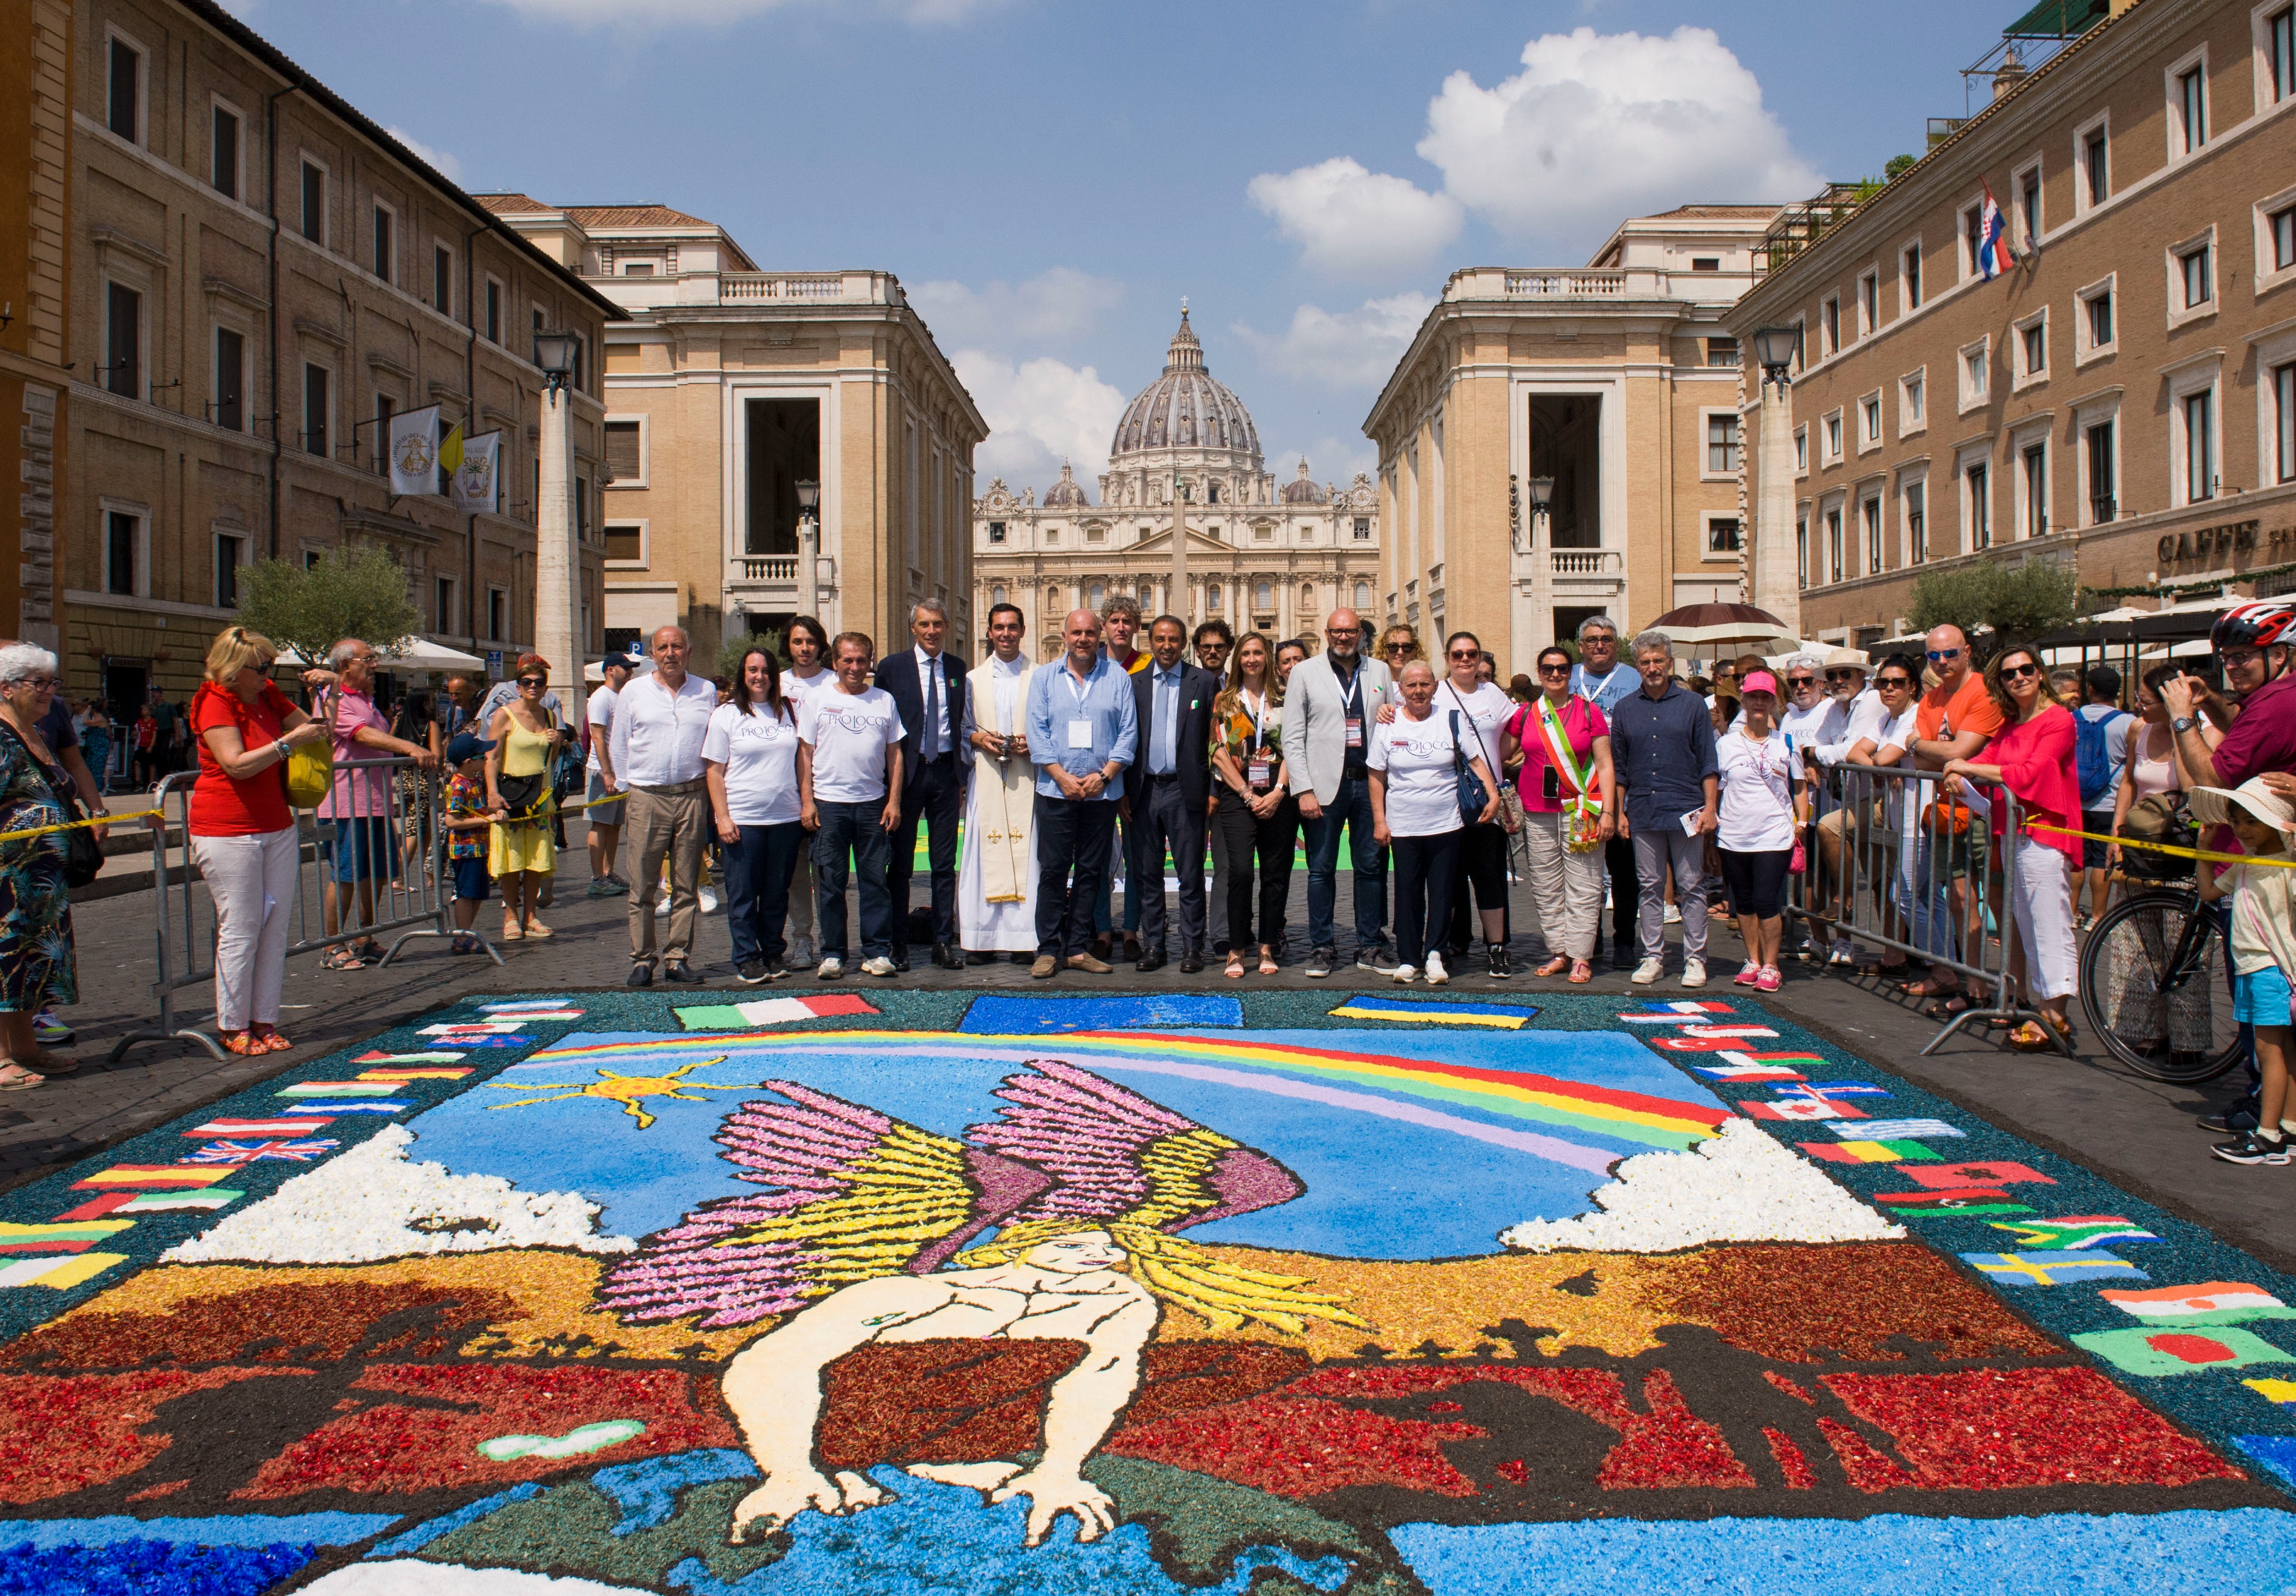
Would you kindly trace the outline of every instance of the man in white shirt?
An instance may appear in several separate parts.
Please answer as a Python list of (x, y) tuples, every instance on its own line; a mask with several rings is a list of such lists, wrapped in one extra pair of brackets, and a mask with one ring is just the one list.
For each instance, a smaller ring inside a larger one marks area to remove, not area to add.
[(1019, 962), (1033, 963), (1037, 939), (1034, 922), (1037, 873), (1032, 825), (1036, 770), (1027, 738), (1027, 714), (1032, 667), (1021, 648), (1026, 627), (1020, 608), (1006, 602), (991, 607), (987, 630), (993, 654), (968, 677), (963, 736), (972, 766), (964, 822), (957, 901), (960, 936), (966, 966), (986, 965), (1004, 953)]
[[(1568, 691), (1592, 702), (1608, 718), (1617, 704), (1640, 689), (1642, 683), (1638, 670), (1620, 657), (1618, 624), (1605, 613), (1584, 618), (1576, 633), (1581, 662), (1571, 667)], [(1636, 964), (1639, 888), (1633, 843), (1621, 832), (1604, 846), (1604, 863), (1611, 883), (1613, 966), (1623, 970)], [(1595, 939), (1589, 958), (1600, 959), (1602, 939), (1601, 916), (1597, 915)]]
[(834, 638), (831, 651), (835, 686), (808, 694), (800, 713), (798, 772), (803, 823), (815, 832), (816, 911), (821, 959), (816, 974), (824, 982), (842, 978), (849, 949), (845, 896), (849, 868), (857, 871), (864, 973), (890, 979), (901, 972), (891, 958), (896, 910), (887, 876), (891, 839), (901, 821), (905, 724), (891, 695), (867, 683), (874, 655), (872, 637), (849, 631)]
[[(1868, 684), (1868, 669), (1864, 654), (1846, 648), (1832, 651), (1824, 663), (1826, 691), (1841, 713), (1839, 735), (1806, 751), (1819, 768), (1811, 773), (1826, 809), (1815, 828), (1822, 889), (1810, 899), (1813, 909), (1824, 913), (1829, 907), (1848, 913), (1847, 903), (1835, 904), (1843, 879), (1843, 847), (1861, 843), (1868, 817), (1853, 806), (1832, 798), (1825, 774), (1845, 759), (1850, 749), (1879, 730), (1883, 707)], [(1855, 968), (1856, 961), (1853, 940), (1836, 929), (1826, 962), (1833, 967)], [(1812, 934), (1809, 956), (1815, 956), (1816, 936)]]
[(627, 893), (629, 885), (615, 873), (626, 801), (614, 800), (611, 743), (614, 705), (637, 662), (632, 653), (608, 654), (601, 662), (603, 686), (586, 698), (586, 712), (590, 732), (586, 765), (589, 825), (588, 846), (592, 880), (586, 895), (595, 898)]
[(636, 988), (652, 985), (656, 961), (653, 886), (668, 862), (670, 914), (660, 956), (661, 978), (676, 984), (699, 982), (690, 961), (704, 846), (711, 826), (710, 805), (703, 780), (701, 749), (718, 699), (712, 683), (686, 672), (691, 639), (681, 626), (659, 627), (650, 641), (654, 672), (628, 682), (617, 698), (602, 775), (611, 790), (627, 790), (625, 823), (632, 830), (637, 878), (646, 889), (629, 893), (628, 919), (633, 962), (626, 985)]

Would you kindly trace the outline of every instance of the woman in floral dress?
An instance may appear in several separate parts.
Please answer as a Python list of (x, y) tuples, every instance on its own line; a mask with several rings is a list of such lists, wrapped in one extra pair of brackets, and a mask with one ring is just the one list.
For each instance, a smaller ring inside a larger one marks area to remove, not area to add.
[[(49, 1076), (76, 1068), (76, 1062), (39, 1047), (33, 1035), (33, 1018), (45, 1008), (72, 1005), (78, 1003), (73, 933), (65, 874), (65, 834), (54, 832), (0, 843), (0, 1092), (38, 1086)], [(31, 644), (0, 646), (0, 831), (57, 824), (71, 817), (57, 794), (71, 790), (70, 779), (37, 728), (60, 685), (56, 656)]]

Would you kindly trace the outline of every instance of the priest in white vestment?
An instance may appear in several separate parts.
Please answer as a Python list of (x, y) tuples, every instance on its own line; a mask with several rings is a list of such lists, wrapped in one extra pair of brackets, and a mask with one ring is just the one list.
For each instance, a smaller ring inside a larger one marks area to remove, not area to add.
[(1038, 940), (1035, 914), (1038, 870), (1032, 831), (1037, 770), (1027, 744), (1027, 704), (1032, 667), (1021, 650), (1024, 624), (1020, 610), (1009, 604), (993, 608), (987, 630), (994, 654), (969, 675), (964, 737), (973, 758), (962, 830), (963, 849), (957, 888), (959, 933), (968, 964), (985, 964), (1002, 953), (1033, 961)]

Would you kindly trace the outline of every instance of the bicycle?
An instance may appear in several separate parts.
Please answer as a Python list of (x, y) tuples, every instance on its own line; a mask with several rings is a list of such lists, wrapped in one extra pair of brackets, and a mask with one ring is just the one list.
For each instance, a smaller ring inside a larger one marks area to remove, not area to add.
[(2228, 948), (2215, 914), (2202, 904), (2197, 889), (2117, 873), (2115, 878), (2133, 890), (2098, 919), (2081, 952), (2079, 975), (2080, 1002), (2093, 1031), (2113, 1056), (2142, 1076), (2166, 1083), (2191, 1085), (2214, 1079), (2233, 1068), (2243, 1052), (2225, 972)]

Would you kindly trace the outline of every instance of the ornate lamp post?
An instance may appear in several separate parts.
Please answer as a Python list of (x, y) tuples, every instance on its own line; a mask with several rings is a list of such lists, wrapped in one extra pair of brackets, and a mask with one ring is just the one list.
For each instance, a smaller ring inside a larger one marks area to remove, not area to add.
[(1760, 490), (1750, 552), (1751, 602), (1779, 618), (1794, 635), (1800, 636), (1799, 575), (1792, 548), (1795, 474), (1792, 457), (1791, 415), (1787, 399), (1792, 371), (1802, 351), (1802, 333), (1799, 325), (1760, 328), (1752, 336), (1753, 351), (1761, 372)]
[(796, 483), (795, 489), (800, 513), (798, 533), (800, 568), (799, 593), (803, 614), (818, 618), (818, 577), (819, 526), (817, 512), (821, 487), (817, 480), (801, 479)]
[(537, 331), (534, 339), (534, 361), (545, 377), (544, 402), (539, 418), (538, 485), (536, 531), (535, 649), (551, 662), (555, 684), (571, 716), (582, 715), (586, 639), (582, 636), (578, 618), (579, 529), (573, 517), (573, 455), (571, 401), (562, 393), (574, 381), (580, 356), (580, 338), (569, 331)]

